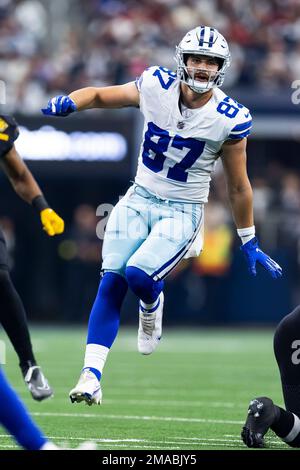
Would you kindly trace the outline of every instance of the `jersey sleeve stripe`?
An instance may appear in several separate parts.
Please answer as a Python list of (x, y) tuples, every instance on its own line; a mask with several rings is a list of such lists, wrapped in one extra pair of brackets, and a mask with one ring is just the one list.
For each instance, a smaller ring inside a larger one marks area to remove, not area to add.
[(243, 129), (245, 130), (239, 131), (231, 131), (231, 134), (237, 135), (245, 132), (251, 129), (252, 127), (253, 126), (248, 126), (250, 127)]
[(242, 133), (233, 133), (229, 134), (228, 138), (233, 139), (240, 139), (246, 137), (250, 134), (250, 129), (247, 130)]
[(241, 124), (236, 125), (231, 131), (231, 132), (242, 131), (247, 129), (252, 126), (252, 120), (250, 120)]

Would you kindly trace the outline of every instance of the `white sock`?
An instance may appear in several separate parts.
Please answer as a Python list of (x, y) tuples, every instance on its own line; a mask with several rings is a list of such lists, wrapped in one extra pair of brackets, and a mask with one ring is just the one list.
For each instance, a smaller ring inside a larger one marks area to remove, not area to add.
[(92, 368), (96, 369), (102, 374), (103, 369), (106, 361), (109, 350), (110, 349), (102, 345), (94, 344), (88, 344), (87, 343), (86, 348), (84, 363), (84, 367), (82, 368)]
[[(140, 301), (140, 305), (144, 308), (142, 309), (148, 310), (152, 310), (152, 309), (157, 307), (158, 306), (159, 298), (159, 297), (152, 303), (148, 304), (144, 302), (141, 299)], [(144, 312), (142, 313), (146, 313), (148, 312)], [(150, 313), (155, 313), (153, 312), (152, 312)]]

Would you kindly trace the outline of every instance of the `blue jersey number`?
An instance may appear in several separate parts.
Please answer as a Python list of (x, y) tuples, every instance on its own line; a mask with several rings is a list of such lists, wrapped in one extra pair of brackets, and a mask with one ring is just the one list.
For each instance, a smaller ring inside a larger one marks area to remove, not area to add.
[[(164, 153), (168, 148), (171, 139), (168, 132), (158, 127), (154, 123), (150, 122), (148, 125), (148, 129), (145, 135), (144, 140), (143, 155), (142, 153), (143, 162), (148, 168), (156, 173), (160, 172), (163, 168), (166, 157)], [(154, 153), (155, 157), (153, 158), (150, 157), (150, 150)], [(151, 138), (155, 136), (156, 138), (156, 142)]]
[(199, 141), (195, 139), (191, 138), (183, 138), (178, 135), (173, 138), (172, 147), (182, 150), (184, 148), (190, 149), (182, 160), (174, 165), (174, 167), (168, 169), (167, 177), (177, 181), (186, 182), (188, 174), (186, 171), (195, 163), (202, 153), (205, 145), (205, 141)]
[[(162, 171), (166, 157), (164, 154), (167, 150), (169, 146), (181, 150), (185, 148), (189, 149), (189, 150), (183, 159), (168, 169), (167, 178), (186, 183), (188, 175), (187, 171), (196, 161), (201, 155), (205, 146), (205, 142), (190, 138), (183, 138), (176, 134), (172, 141), (172, 138), (167, 131), (160, 128), (150, 121), (145, 136), (142, 156), (143, 162), (148, 168), (156, 173)], [(150, 151), (154, 152), (154, 158), (150, 158)]]
[(240, 109), (244, 108), (244, 106), (231, 98), (227, 96), (223, 101), (218, 104), (217, 111), (221, 114), (226, 114), (224, 115), (230, 118), (234, 118), (236, 116)]
[(153, 76), (157, 76), (162, 87), (166, 90), (170, 89), (169, 88), (175, 80), (177, 75), (169, 70), (163, 67), (159, 67), (154, 71)]

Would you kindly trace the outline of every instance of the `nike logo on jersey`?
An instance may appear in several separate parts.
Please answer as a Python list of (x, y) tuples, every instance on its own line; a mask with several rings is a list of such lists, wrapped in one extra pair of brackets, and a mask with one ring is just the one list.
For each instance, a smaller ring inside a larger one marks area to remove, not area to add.
[(185, 125), (184, 121), (178, 121), (177, 126), (178, 129), (183, 129)]
[(249, 112), (246, 114), (243, 115), (247, 118), (248, 118), (250, 114)]

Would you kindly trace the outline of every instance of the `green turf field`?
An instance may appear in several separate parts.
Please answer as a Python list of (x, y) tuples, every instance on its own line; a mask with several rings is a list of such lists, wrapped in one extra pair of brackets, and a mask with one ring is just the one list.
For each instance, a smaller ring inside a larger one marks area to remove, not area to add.
[[(67, 442), (70, 447), (76, 446), (84, 440), (96, 440), (99, 449), (141, 449), (146, 450), (245, 449), (239, 438), (241, 426), (244, 421), (249, 400), (256, 395), (266, 395), (272, 397), (276, 403), (282, 404), (280, 382), (272, 350), (272, 331), (218, 330), (165, 330), (161, 345), (152, 356), (140, 356), (136, 350), (136, 332), (122, 328), (107, 362), (102, 381), (103, 393), (103, 405), (89, 407), (84, 404), (71, 404), (68, 398), (68, 391), (75, 385), (82, 364), (86, 329), (31, 328), (36, 355), (55, 391), (54, 399), (39, 403), (34, 402), (23, 384), (15, 355), (7, 341), (7, 357), (6, 374), (47, 436), (57, 443)], [(14, 449), (15, 444), (1, 427), (0, 449)], [(269, 448), (291, 450), (272, 433), (267, 440)]]

